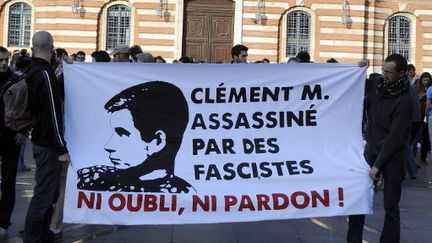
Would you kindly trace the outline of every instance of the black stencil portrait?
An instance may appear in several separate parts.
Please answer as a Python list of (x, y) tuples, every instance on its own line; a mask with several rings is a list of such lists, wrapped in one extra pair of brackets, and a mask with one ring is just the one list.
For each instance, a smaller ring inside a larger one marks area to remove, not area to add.
[(113, 166), (99, 165), (83, 168), (77, 170), (78, 178), (77, 188), (82, 190), (105, 191), (150, 192), (187, 193), (195, 190), (189, 183), (174, 174), (175, 159), (182, 142), (183, 134), (189, 121), (189, 111), (187, 102), (181, 90), (173, 84), (161, 81), (151, 81), (130, 87), (113, 96), (104, 106), (110, 116), (111, 121), (112, 133), (104, 148)]

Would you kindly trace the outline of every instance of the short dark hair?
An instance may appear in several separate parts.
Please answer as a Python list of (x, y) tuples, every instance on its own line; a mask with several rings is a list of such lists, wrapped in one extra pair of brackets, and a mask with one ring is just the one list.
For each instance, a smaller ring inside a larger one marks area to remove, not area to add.
[(310, 63), (310, 56), (308, 52), (302, 51), (303, 52), (299, 52), (296, 56), (300, 61), (302, 63)]
[(79, 51), (75, 54), (80, 55), (84, 55), (85, 56), (86, 55), (85, 52), (81, 51)]
[(92, 55), (90, 56), (94, 58), (96, 62), (110, 62), (111, 60), (110, 56), (109, 55), (106, 51), (100, 50), (99, 51), (95, 51), (91, 54)]
[(407, 67), (407, 71), (412, 70), (416, 71), (416, 69), (414, 65), (412, 64), (408, 64)]
[(184, 63), (192, 63), (192, 62), (190, 58), (186, 56), (182, 56), (178, 61)]
[(154, 58), (156, 62), (157, 59), (162, 60), (163, 63), (166, 63), (166, 60), (161, 56), (157, 56)]
[(9, 54), (8, 50), (4, 47), (2, 46), (0, 46), (0, 52), (3, 53), (8, 53)]
[(336, 59), (332, 58), (329, 59), (325, 62), (330, 63), (338, 63), (338, 61)]
[(248, 51), (248, 47), (245, 46), (240, 44), (238, 44), (233, 47), (232, 47), (231, 51), (231, 55), (234, 60), (234, 56), (239, 56), (242, 51)]
[(402, 71), (406, 72), (407, 70), (407, 66), (408, 66), (406, 58), (399, 54), (390, 54), (385, 60), (385, 62), (393, 62), (397, 65), (396, 66), (395, 68), (397, 72)]
[(68, 56), (68, 52), (63, 48), (56, 48), (55, 50), (57, 58), (59, 58), (63, 56), (64, 55)]
[(28, 53), (27, 49), (24, 48), (20, 50), (20, 54), (23, 56), (26, 56)]
[(131, 56), (134, 60), (136, 60), (135, 55), (139, 53), (143, 53), (142, 48), (138, 45), (134, 45), (129, 48), (129, 52)]
[(20, 56), (16, 59), (15, 64), (15, 66), (17, 70), (25, 70), (31, 63), (31, 58), (27, 56)]

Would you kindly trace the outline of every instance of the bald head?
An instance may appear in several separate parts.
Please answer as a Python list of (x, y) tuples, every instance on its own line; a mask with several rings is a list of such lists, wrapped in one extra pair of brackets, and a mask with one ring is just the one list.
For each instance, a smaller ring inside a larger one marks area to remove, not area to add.
[(46, 31), (38, 31), (33, 35), (32, 42), (33, 52), (51, 52), (51, 51), (53, 47), (53, 39), (50, 33)]
[(53, 48), (53, 40), (52, 36), (49, 32), (45, 31), (38, 31), (33, 35), (32, 42), (32, 48), (33, 56), (36, 57), (41, 58), (49, 62), (50, 62)]

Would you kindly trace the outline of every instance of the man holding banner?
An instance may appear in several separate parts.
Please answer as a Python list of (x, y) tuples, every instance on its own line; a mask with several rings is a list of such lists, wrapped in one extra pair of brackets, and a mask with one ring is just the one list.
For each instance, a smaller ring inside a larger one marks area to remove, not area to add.
[[(409, 131), (412, 121), (414, 104), (410, 94), (410, 84), (406, 74), (407, 66), (407, 62), (405, 58), (398, 54), (392, 54), (386, 58), (382, 68), (383, 76), (378, 82), (375, 92), (369, 92), (370, 105), (366, 107), (368, 120), (367, 122), (365, 155), (366, 159), (372, 168), (369, 173), (371, 180), (378, 180), (380, 173), (384, 179), (384, 207), (386, 212), (384, 224), (380, 240), (381, 243), (395, 243), (400, 241), (400, 227), (399, 204), (401, 196), (401, 186), (405, 161), (409, 139)], [(350, 243), (361, 243), (365, 216), (363, 215), (351, 215), (349, 219), (349, 226), (347, 240)]]
[(53, 39), (50, 33), (45, 31), (40, 31), (35, 33), (32, 39), (32, 49), (33, 53), (32, 62), (30, 69), (33, 74), (29, 76), (26, 80), (28, 87), (29, 106), (31, 115), (37, 119), (32, 132), (33, 154), (35, 159), (36, 165), (34, 196), (32, 198), (26, 216), (23, 242), (54, 242), (53, 234), (49, 229), (50, 224), (53, 211), (53, 204), (56, 203), (59, 193), (59, 182), (61, 174), (61, 162), (67, 162), (70, 160), (65, 141), (63, 137), (63, 112), (60, 91), (56, 84), (56, 80), (54, 72), (50, 66), (50, 62), (53, 49)]

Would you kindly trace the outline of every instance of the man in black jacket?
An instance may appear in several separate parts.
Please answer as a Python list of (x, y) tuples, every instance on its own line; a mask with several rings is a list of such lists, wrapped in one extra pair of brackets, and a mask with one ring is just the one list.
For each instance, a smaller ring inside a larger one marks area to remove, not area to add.
[[(10, 221), (15, 202), (15, 187), (17, 171), (17, 166), (20, 150), (20, 145), (15, 143), (15, 137), (17, 133), (5, 126), (4, 121), (4, 107), (3, 102), (1, 99), (0, 106), (0, 156), (2, 157), (1, 170), (1, 188), (0, 211), (0, 238), (7, 236), (7, 230), (10, 225)], [(0, 47), (0, 91), (2, 91), (4, 86), (7, 83), (17, 78), (13, 71), (9, 68), (9, 54), (7, 49), (3, 47)], [(3, 93), (0, 98), (2, 99)]]
[(40, 31), (35, 33), (32, 39), (32, 46), (33, 55), (30, 70), (39, 70), (26, 79), (29, 89), (29, 100), (30, 112), (37, 120), (33, 128), (32, 133), (33, 152), (37, 168), (36, 169), (35, 177), (36, 185), (34, 189), (34, 195), (30, 203), (25, 222), (24, 237), (24, 242), (53, 242), (54, 238), (52, 232), (50, 232), (49, 227), (53, 211), (53, 205), (57, 200), (59, 193), (59, 181), (61, 173), (61, 163), (70, 161), (63, 135), (63, 113), (61, 97), (59, 88), (56, 83), (55, 75), (50, 65), (50, 62), (53, 49), (53, 40), (51, 34), (45, 31)]
[[(407, 66), (407, 62), (405, 58), (398, 54), (392, 54), (386, 58), (382, 69), (383, 73), (383, 77), (378, 80), (376, 89), (370, 92), (368, 99), (370, 103), (367, 109), (367, 119), (365, 157), (371, 168), (369, 175), (372, 180), (378, 180), (380, 173), (384, 179), (384, 197), (385, 219), (380, 240), (381, 243), (395, 243), (400, 242), (400, 227), (399, 204), (401, 193), (402, 174), (407, 156), (407, 151), (409, 140), (409, 132), (413, 119), (414, 101), (411, 96), (409, 79), (406, 74)], [(347, 238), (348, 243), (361, 243), (365, 216), (363, 215), (353, 215), (349, 217), (349, 228)]]

